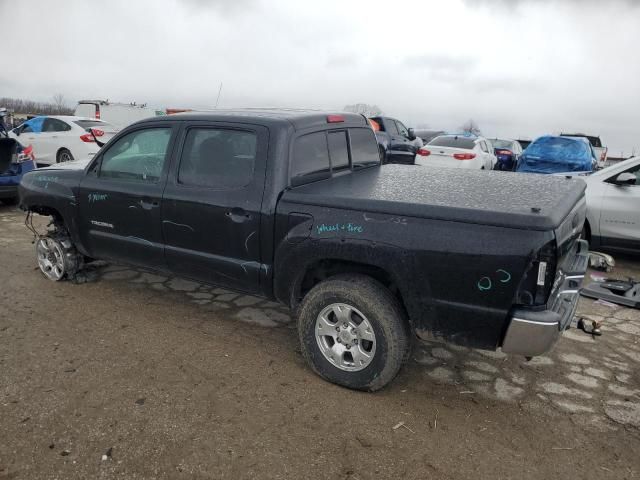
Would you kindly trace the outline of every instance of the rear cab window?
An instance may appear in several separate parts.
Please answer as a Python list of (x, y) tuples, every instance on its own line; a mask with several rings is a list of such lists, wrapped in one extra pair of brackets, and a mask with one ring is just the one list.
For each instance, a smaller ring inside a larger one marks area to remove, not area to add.
[(291, 182), (294, 186), (328, 178), (333, 174), (352, 169), (353, 170), (381, 164), (376, 138), (371, 128), (347, 128), (347, 129), (316, 132), (300, 136), (294, 140), (291, 174)]

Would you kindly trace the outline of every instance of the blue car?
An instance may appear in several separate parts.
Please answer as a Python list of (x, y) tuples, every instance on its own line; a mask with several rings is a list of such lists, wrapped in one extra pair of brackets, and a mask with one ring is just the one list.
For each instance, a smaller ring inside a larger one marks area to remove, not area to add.
[(580, 138), (553, 136), (541, 136), (528, 146), (522, 154), (515, 171), (534, 173), (551, 174), (570, 173), (574, 175), (578, 173), (589, 173), (593, 171), (595, 159), (593, 151), (589, 143)]
[(15, 204), (18, 199), (18, 186), (24, 174), (36, 168), (36, 164), (33, 156), (32, 147), (23, 147), (19, 142), (12, 138), (7, 138), (0, 136), (0, 201), (10, 204)]

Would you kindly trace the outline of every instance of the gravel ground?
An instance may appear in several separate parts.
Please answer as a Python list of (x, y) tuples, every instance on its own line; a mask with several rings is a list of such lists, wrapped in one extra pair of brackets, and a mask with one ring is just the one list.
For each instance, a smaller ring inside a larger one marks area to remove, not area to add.
[[(37, 270), (29, 232), (23, 227), (23, 213), (0, 205), (0, 280), (3, 286), (0, 298), (0, 478), (325, 478), (340, 479), (407, 478), (453, 479), (518, 478), (636, 479), (640, 474), (640, 311), (601, 305), (583, 298), (578, 314), (603, 321), (603, 336), (595, 338), (574, 329), (567, 332), (552, 353), (528, 362), (521, 358), (441, 344), (419, 343), (411, 360), (391, 386), (375, 394), (356, 393), (324, 382), (306, 367), (299, 352), (295, 328), (288, 311), (278, 304), (181, 279), (115, 265), (93, 264), (81, 284), (48, 282)], [(640, 261), (619, 257), (615, 275), (640, 277)]]

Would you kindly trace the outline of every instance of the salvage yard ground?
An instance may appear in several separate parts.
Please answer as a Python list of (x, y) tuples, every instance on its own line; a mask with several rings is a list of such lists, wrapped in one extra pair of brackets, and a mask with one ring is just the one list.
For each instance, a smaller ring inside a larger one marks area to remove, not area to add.
[[(498, 352), (477, 351), (441, 344), (418, 344), (411, 360), (391, 386), (374, 395), (350, 391), (322, 381), (307, 368), (300, 354), (295, 326), (285, 308), (264, 300), (117, 265), (97, 264), (88, 271), (83, 284), (46, 281), (36, 267), (30, 234), (23, 225), (24, 215), (14, 207), (0, 208), (0, 479), (61, 478), (322, 478), (363, 480), (376, 478), (485, 479), (519, 478), (640, 479), (640, 311), (581, 301), (579, 313), (603, 321), (603, 337), (594, 338), (574, 329), (566, 333), (553, 352), (530, 362)], [(640, 277), (639, 259), (618, 257), (615, 275)]]

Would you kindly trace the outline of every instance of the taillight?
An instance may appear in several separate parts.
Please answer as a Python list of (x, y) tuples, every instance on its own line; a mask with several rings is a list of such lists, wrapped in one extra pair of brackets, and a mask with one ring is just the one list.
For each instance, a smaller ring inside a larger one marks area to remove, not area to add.
[(101, 130), (96, 128), (92, 128), (91, 130), (96, 137), (100, 137), (104, 135), (104, 131)]
[(472, 153), (457, 153), (453, 155), (454, 158), (458, 160), (470, 160), (474, 158), (475, 158), (476, 155)]
[(95, 140), (91, 134), (89, 133), (87, 133), (80, 136), (81, 141), (88, 143), (96, 142), (95, 141)]
[(498, 150), (496, 153), (499, 155), (512, 155), (512, 152), (508, 150)]
[(328, 115), (327, 118), (327, 123), (343, 123), (345, 120), (344, 116), (340, 115)]
[(416, 153), (418, 154), (416, 155), (427, 156), (428, 156), (432, 153), (428, 150), (423, 148), (419, 148)]
[(35, 157), (33, 153), (33, 148), (30, 144), (28, 147), (23, 148), (23, 150), (16, 155), (16, 163), (21, 163), (35, 160)]
[(95, 108), (95, 117), (96, 119), (100, 119), (101, 118), (100, 113), (100, 109), (99, 105), (96, 105)]
[(546, 305), (553, 287), (557, 267), (556, 260), (558, 256), (555, 239), (545, 245), (538, 253), (537, 257), (531, 262), (526, 270), (517, 292), (516, 297), (516, 303), (521, 305), (534, 306)]

